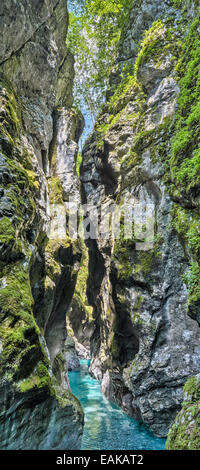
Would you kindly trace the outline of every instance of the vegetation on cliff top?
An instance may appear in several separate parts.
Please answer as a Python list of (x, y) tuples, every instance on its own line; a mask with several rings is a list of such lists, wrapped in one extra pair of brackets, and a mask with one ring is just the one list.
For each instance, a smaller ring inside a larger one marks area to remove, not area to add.
[(67, 39), (67, 45), (75, 56), (75, 66), (76, 72), (74, 92), (76, 104), (81, 107), (84, 113), (89, 114), (93, 124), (104, 100), (106, 90), (108, 86), (110, 73), (117, 54), (117, 49), (122, 29), (130, 13), (133, 2), (133, 0), (106, 0), (102, 1), (96, 0), (91, 0), (85, 1), (79, 0), (69, 1), (70, 15), (70, 21)]

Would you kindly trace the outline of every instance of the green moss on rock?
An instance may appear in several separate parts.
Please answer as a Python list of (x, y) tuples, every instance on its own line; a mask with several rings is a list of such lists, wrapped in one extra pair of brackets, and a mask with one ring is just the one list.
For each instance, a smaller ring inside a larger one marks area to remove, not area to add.
[(188, 269), (183, 273), (182, 277), (188, 289), (188, 313), (194, 318), (198, 319), (198, 314), (200, 302), (200, 267), (199, 263), (200, 245), (200, 223), (199, 216), (195, 211), (186, 209), (175, 203), (172, 210), (172, 224), (177, 233), (185, 251), (186, 257), (188, 260)]
[[(140, 46), (140, 50), (137, 57), (134, 68), (135, 76), (136, 78), (138, 73), (139, 69), (143, 62), (147, 62), (150, 58), (152, 60), (155, 53), (157, 57), (158, 55), (158, 48), (160, 52), (162, 49), (162, 54), (166, 53), (164, 45), (165, 33), (165, 26), (163, 22), (159, 19), (159, 20), (155, 21), (150, 29), (145, 32), (143, 41), (141, 42)], [(168, 46), (169, 48), (169, 43)]]
[(79, 272), (78, 273), (74, 296), (79, 306), (85, 313), (86, 317), (89, 321), (93, 321), (93, 307), (88, 304), (87, 291), (87, 282), (89, 273), (88, 269), (89, 259), (88, 249), (84, 243), (82, 243), (82, 255)]
[(110, 343), (110, 349), (112, 356), (113, 359), (118, 359), (120, 350), (120, 347), (119, 347), (117, 335), (114, 332), (111, 336)]
[(3, 217), (0, 221), (0, 243), (8, 245), (12, 245), (11, 246), (16, 243), (16, 232), (11, 221), (8, 217)]
[(118, 240), (116, 240), (112, 257), (112, 264), (116, 267), (117, 271), (117, 275), (118, 279), (127, 280), (132, 276), (133, 272), (131, 252), (131, 250), (134, 246), (134, 244), (132, 240), (128, 240), (126, 241), (122, 239)]
[(166, 445), (167, 450), (200, 450), (200, 375), (190, 378), (186, 383), (184, 389), (184, 400), (182, 405), (182, 409), (177, 416), (175, 421), (169, 433)]
[(18, 383), (18, 389), (22, 392), (24, 393), (29, 391), (33, 389), (37, 389), (48, 388), (51, 392), (52, 394), (56, 394), (55, 393), (52, 388), (52, 385), (49, 373), (47, 367), (41, 362), (39, 363), (38, 363), (35, 369), (31, 375), (26, 379), (25, 379)]
[[(38, 213), (38, 205), (40, 186), (35, 168), (33, 162), (37, 159), (25, 145), (24, 132), (21, 116), (22, 106), (11, 85), (4, 76), (0, 74), (0, 172), (2, 201), (0, 219), (0, 363), (0, 370), (1, 386), (8, 391), (9, 408), (16, 395), (15, 405), (18, 406), (20, 401), (20, 414), (23, 418), (23, 408), (28, 402), (28, 406), (44, 402), (55, 408), (71, 406), (79, 416), (78, 420), (80, 423), (80, 416), (83, 412), (79, 403), (70, 392), (63, 392), (49, 369), (50, 365), (34, 315), (39, 314), (33, 300), (31, 286), (30, 271), (34, 263), (34, 258), (40, 253), (39, 269), (45, 247), (44, 221), (40, 220), (40, 209)], [(63, 267), (60, 261), (60, 252), (65, 255), (65, 264), (67, 264), (67, 255), (72, 258), (76, 250), (76, 240), (72, 245), (67, 233), (64, 240), (49, 240), (46, 248), (47, 268), (50, 280), (59, 275)], [(51, 203), (63, 203), (61, 182), (56, 176), (49, 181)], [(44, 295), (42, 278), (40, 287), (40, 296)], [(68, 267), (70, 272), (70, 260)]]
[(189, 308), (193, 303), (200, 301), (200, 267), (197, 261), (195, 261), (190, 263), (190, 265), (189, 270), (183, 275), (183, 279), (188, 287), (189, 294), (188, 303)]
[(80, 169), (82, 161), (82, 154), (79, 152), (78, 152), (76, 160), (76, 173), (79, 179), (80, 179)]
[(50, 204), (63, 204), (63, 191), (62, 184), (59, 177), (57, 176), (53, 176), (55, 177), (51, 177), (48, 182), (49, 188), (49, 196)]
[(19, 132), (21, 124), (21, 105), (15, 94), (11, 84), (7, 78), (0, 72), (0, 99), (1, 111), (0, 111), (2, 118), (0, 124), (0, 133), (2, 132), (3, 136), (7, 136), (8, 140), (13, 144), (13, 137), (19, 137)]
[(198, 13), (191, 25), (188, 33), (183, 43), (179, 61), (177, 67), (177, 72), (179, 75), (179, 80), (180, 92), (178, 100), (178, 107), (175, 119), (175, 126), (171, 154), (169, 161), (169, 165), (171, 173), (172, 181), (170, 189), (171, 194), (177, 197), (184, 194), (184, 196), (193, 194), (198, 188), (200, 183), (200, 164), (199, 131), (200, 105), (199, 106), (200, 92), (200, 79), (199, 72), (200, 50), (200, 32), (199, 28), (200, 8)]
[(40, 332), (37, 326), (32, 312), (33, 300), (31, 292), (29, 277), (26, 266), (20, 263), (12, 265), (11, 270), (4, 268), (1, 284), (0, 297), (0, 310), (2, 320), (0, 326), (0, 336), (2, 344), (2, 352), (0, 358), (0, 370), (16, 378), (29, 376), (39, 359), (49, 363), (41, 347), (39, 338)]

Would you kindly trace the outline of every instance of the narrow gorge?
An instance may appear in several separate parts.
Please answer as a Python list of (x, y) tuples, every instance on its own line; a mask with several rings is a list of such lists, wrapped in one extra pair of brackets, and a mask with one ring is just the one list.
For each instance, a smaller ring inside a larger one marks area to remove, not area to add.
[[(69, 23), (67, 0), (2, 0), (0, 6), (0, 21), (2, 36), (0, 55), (0, 178), (1, 182), (0, 231), (0, 449), (19, 450), (80, 449), (84, 425), (84, 413), (80, 402), (71, 392), (67, 370), (79, 370), (79, 358), (90, 359), (90, 374), (101, 383), (102, 393), (110, 400), (120, 406), (129, 417), (145, 424), (156, 437), (167, 438), (166, 450), (200, 449), (200, 161), (199, 143), (200, 37), (200, 15), (199, 0), (133, 0), (121, 32), (104, 102), (80, 157), (79, 142), (85, 124), (83, 115), (74, 102), (75, 59), (66, 41)], [(73, 236), (70, 224), (70, 200), (75, 207), (87, 208), (76, 219), (85, 223), (84, 236)], [(116, 238), (102, 230), (102, 214), (108, 214), (106, 228), (110, 227), (113, 207), (118, 208), (120, 232)], [(131, 236), (124, 237), (128, 222)], [(89, 219), (90, 206), (94, 211)]]

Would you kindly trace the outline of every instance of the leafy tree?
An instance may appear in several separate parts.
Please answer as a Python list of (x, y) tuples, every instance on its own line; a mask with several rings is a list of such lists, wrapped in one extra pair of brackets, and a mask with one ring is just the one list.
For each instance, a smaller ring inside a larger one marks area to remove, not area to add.
[(122, 29), (132, 6), (134, 0), (72, 0), (68, 3), (70, 12), (70, 22), (67, 40), (67, 45), (75, 56), (75, 70), (76, 72), (74, 93), (75, 97), (75, 104), (81, 108), (83, 114), (89, 113), (93, 124), (104, 100), (105, 94), (108, 84), (109, 76), (116, 58), (117, 49)]

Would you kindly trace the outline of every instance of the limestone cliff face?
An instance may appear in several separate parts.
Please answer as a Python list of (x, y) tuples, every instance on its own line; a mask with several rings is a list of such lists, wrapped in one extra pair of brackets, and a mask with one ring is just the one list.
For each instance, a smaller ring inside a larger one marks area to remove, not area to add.
[(79, 198), (78, 181), (75, 170), (78, 140), (83, 124), (82, 119), (72, 107), (73, 63), (73, 58), (66, 48), (65, 42), (68, 22), (66, 0), (23, 0), (19, 2), (8, 0), (0, 2), (0, 24), (2, 35), (0, 57), (0, 178), (1, 182), (0, 231), (0, 398), (1, 405), (0, 424), (0, 449), (73, 449), (80, 448), (83, 419), (82, 407), (69, 390), (64, 352), (64, 344), (66, 337), (66, 314), (72, 298), (81, 256), (80, 244), (70, 241), (66, 227), (66, 202), (69, 195)]
[[(151, 207), (155, 216), (153, 245), (145, 250), (143, 246), (145, 236), (136, 233), (129, 240), (98, 237), (98, 240), (87, 240), (89, 255), (88, 299), (93, 308), (95, 327), (91, 342), (91, 373), (102, 381), (102, 391), (118, 403), (130, 414), (141, 419), (159, 436), (166, 436), (183, 401), (183, 387), (188, 378), (200, 372), (200, 331), (197, 321), (199, 316), (199, 166), (198, 145), (199, 141), (197, 104), (199, 99), (197, 88), (198, 82), (199, 45), (198, 2), (144, 1), (134, 3), (130, 21), (122, 37), (118, 62), (112, 74), (106, 103), (92, 135), (85, 146), (81, 171), (83, 201), (105, 209), (114, 203), (120, 207), (126, 202), (135, 207), (139, 202), (145, 214), (146, 207)], [(121, 218), (121, 228), (125, 224)]]

